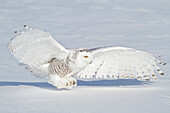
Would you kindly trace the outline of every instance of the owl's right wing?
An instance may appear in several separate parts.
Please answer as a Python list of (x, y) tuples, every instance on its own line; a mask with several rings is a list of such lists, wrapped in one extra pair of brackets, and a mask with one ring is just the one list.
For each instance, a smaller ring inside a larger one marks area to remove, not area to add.
[(69, 53), (69, 50), (66, 49), (53, 39), (51, 35), (47, 32), (41, 30), (35, 29), (30, 28), (29, 26), (24, 26), (29, 29), (26, 31), (24, 31), (19, 35), (12, 39), (8, 47), (10, 48), (11, 52), (14, 56), (17, 59), (22, 63), (28, 65), (30, 68), (35, 69), (39, 67), (41, 65), (45, 64), (53, 58), (57, 58), (62, 59), (66, 57)]
[(160, 68), (159, 65), (162, 64), (164, 64), (157, 59), (156, 60), (155, 56), (149, 53), (133, 49), (129, 48), (121, 47), (107, 47), (103, 48), (99, 48), (88, 50), (87, 51), (91, 52), (93, 55), (93, 59), (91, 64), (90, 64), (84, 69), (77, 74), (77, 77), (84, 78), (111, 78), (115, 79), (120, 78), (133, 78), (149, 80), (151, 78), (156, 78), (156, 75), (159, 74), (163, 75), (163, 73)]

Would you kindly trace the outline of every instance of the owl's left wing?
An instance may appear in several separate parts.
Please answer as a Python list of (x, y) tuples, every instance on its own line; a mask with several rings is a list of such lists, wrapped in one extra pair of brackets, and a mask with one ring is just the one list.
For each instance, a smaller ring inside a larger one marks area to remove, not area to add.
[(29, 30), (22, 31), (19, 35), (12, 39), (8, 46), (15, 58), (19, 60), (20, 62), (29, 66), (32, 68), (36, 68), (41, 65), (44, 64), (49, 61), (53, 58), (57, 58), (61, 59), (65, 57), (69, 52), (70, 51), (66, 49), (62, 46), (56, 41), (54, 40), (50, 34), (50, 33), (38, 29), (34, 29), (29, 26), (23, 25)]
[(59, 59), (63, 59), (66, 58), (69, 53), (69, 50), (66, 49), (56, 41), (53, 38), (49, 33), (42, 30), (32, 28), (32, 27), (25, 25), (23, 26), (27, 29), (25, 31), (21, 31), (19, 35), (12, 39), (8, 46), (15, 58), (19, 60), (19, 62), (24, 64), (30, 71), (35, 73), (39, 75), (46, 72), (48, 73), (47, 69), (49, 62), (50, 61), (55, 58)]
[(129, 48), (121, 47), (108, 47), (104, 48), (99, 48), (87, 50), (92, 53), (94, 57), (91, 64), (90, 64), (84, 69), (77, 74), (77, 77), (84, 78), (115, 78), (113, 79), (122, 78), (129, 78), (133, 79), (135, 78), (143, 80), (150, 80), (150, 78), (152, 78), (156, 79), (156, 75), (158, 74), (163, 75), (163, 73), (159, 66), (161, 64), (165, 64), (156, 59), (154, 55), (148, 53), (133, 49)]

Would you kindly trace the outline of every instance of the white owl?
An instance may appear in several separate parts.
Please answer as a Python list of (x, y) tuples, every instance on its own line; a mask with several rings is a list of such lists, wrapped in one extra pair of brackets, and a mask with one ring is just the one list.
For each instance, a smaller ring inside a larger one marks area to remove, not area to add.
[(146, 80), (150, 80), (151, 78), (156, 79), (157, 74), (163, 75), (162, 69), (158, 68), (159, 64), (165, 64), (156, 59), (154, 55), (134, 49), (122, 47), (106, 47), (90, 49), (67, 49), (62, 46), (54, 40), (50, 34), (41, 30), (35, 29), (29, 26), (25, 25), (23, 26), (27, 29), (25, 31), (21, 31), (19, 35), (12, 39), (8, 47), (13, 55), (17, 59), (22, 63), (27, 65), (27, 69), (31, 71), (36, 75), (40, 77), (47, 77), (49, 83), (58, 88), (71, 88), (77, 85), (77, 82), (74, 76), (82, 78), (101, 78), (105, 79), (110, 78), (115, 79), (124, 78)]

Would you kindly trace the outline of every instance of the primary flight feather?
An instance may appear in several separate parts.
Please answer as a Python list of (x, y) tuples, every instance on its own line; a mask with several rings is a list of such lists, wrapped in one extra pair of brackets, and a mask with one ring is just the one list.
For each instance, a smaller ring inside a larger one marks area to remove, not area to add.
[(73, 76), (84, 78), (104, 78), (102, 79), (111, 78), (115, 79), (124, 78), (145, 80), (156, 79), (157, 74), (163, 75), (163, 73), (159, 66), (161, 64), (165, 64), (160, 61), (152, 54), (129, 48), (121, 47), (107, 47), (88, 49), (66, 49), (53, 39), (51, 35), (47, 32), (41, 30), (35, 29), (29, 26), (23, 25), (26, 29), (25, 31), (21, 31), (19, 35), (12, 39), (8, 47), (13, 55), (17, 59), (22, 63), (26, 65), (27, 69), (33, 72), (36, 76), (43, 77), (47, 77), (49, 83), (58, 88), (71, 88), (77, 85), (77, 81)]

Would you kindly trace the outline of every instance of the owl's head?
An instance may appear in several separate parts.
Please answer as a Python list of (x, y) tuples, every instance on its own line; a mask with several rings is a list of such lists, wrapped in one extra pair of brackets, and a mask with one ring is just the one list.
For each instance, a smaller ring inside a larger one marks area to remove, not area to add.
[(71, 56), (70, 56), (72, 60), (74, 60), (76, 63), (83, 64), (81, 63), (86, 64), (90, 64), (92, 62), (93, 56), (91, 53), (84, 49), (81, 49), (71, 52)]
[(83, 49), (79, 50), (79, 52), (77, 58), (79, 60), (81, 60), (88, 64), (90, 64), (92, 62), (93, 56), (91, 53), (84, 49)]

